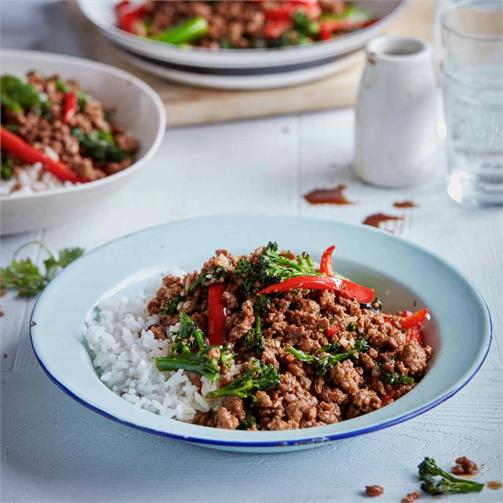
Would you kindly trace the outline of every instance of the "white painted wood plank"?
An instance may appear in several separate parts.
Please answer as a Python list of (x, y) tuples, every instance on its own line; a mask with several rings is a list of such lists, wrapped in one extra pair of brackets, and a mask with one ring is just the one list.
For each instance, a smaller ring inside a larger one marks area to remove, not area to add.
[[(6, 292), (4, 296), (0, 297), (0, 309), (3, 314), (0, 318), (0, 370), (10, 370), (13, 366), (14, 359), (17, 351), (18, 342), (21, 333), (26, 332), (23, 323), (27, 313), (31, 312), (32, 302), (25, 299), (21, 299), (11, 292)], [(2, 267), (9, 264), (15, 252), (19, 247), (28, 242), (40, 238), (43, 232), (35, 232), (17, 236), (10, 236), (1, 240), (0, 253), (0, 263)], [(37, 262), (41, 252), (38, 247), (32, 246), (23, 251), (19, 258), (30, 258)]]
[[(460, 394), (433, 410), (404, 424), (363, 437), (346, 440), (323, 448), (283, 455), (241, 455), (209, 450), (146, 434), (110, 421), (84, 408), (62, 393), (41, 372), (11, 372), (2, 374), (2, 396), (8, 407), (2, 407), (2, 501), (49, 502), (55, 503), (63, 501), (130, 502), (159, 501), (182, 502), (327, 501), (336, 502), (361, 501), (360, 492), (366, 484), (382, 484), (386, 495), (378, 501), (396, 502), (408, 492), (417, 488), (416, 465), (425, 456), (434, 456), (443, 466), (450, 467), (456, 456), (465, 455), (484, 465), (480, 480), (502, 480), (501, 444), (503, 371), (487, 370), (482, 372)], [(455, 496), (457, 503), (501, 502), (501, 492), (487, 490), (481, 495)]]

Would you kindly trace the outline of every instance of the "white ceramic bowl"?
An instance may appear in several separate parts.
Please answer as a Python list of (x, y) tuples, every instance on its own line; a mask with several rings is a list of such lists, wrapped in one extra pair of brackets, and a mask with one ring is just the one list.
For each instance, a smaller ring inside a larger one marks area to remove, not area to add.
[(140, 149), (135, 163), (121, 172), (97, 181), (33, 194), (6, 196), (0, 196), (1, 234), (10, 234), (38, 229), (77, 219), (82, 215), (98, 209), (101, 201), (109, 197), (126, 184), (130, 177), (138, 173), (151, 159), (157, 150), (164, 135), (166, 120), (164, 106), (157, 94), (144, 82), (128, 73), (110, 66), (82, 59), (40, 52), (5, 50), (1, 53), (1, 74), (12, 74), (22, 77), (30, 70), (35, 69), (44, 74), (58, 74), (64, 78), (77, 80), (85, 90), (104, 103), (107, 107), (116, 109), (115, 119), (129, 133), (140, 141)]
[[(410, 419), (440, 404), (463, 388), (479, 369), (489, 349), (491, 338), (491, 321), (486, 305), (477, 290), (457, 271), (440, 258), (413, 244), (375, 229), (329, 221), (292, 217), (234, 216), (209, 217), (177, 222), (153, 228), (118, 239), (85, 255), (65, 269), (42, 293), (32, 313), (31, 334), (34, 351), (42, 366), (52, 380), (72, 397), (93, 410), (109, 418), (144, 431), (213, 448), (249, 452), (283, 452), (324, 445), (328, 442), (373, 432)], [(135, 406), (115, 394), (99, 380), (83, 341), (84, 323), (98, 303), (106, 297), (125, 291), (133, 295), (144, 287), (149, 278), (158, 277), (162, 270), (175, 266), (187, 271), (197, 269), (218, 248), (226, 248), (237, 254), (247, 253), (270, 240), (277, 240), (282, 248), (308, 251), (317, 259), (325, 247), (336, 240), (337, 248), (335, 267), (341, 273), (359, 282), (375, 288), (387, 311), (414, 309), (415, 304), (430, 307), (432, 319), (426, 327), (426, 340), (435, 350), (429, 371), (414, 389), (398, 400), (376, 411), (332, 425), (284, 431), (234, 431), (189, 424), (159, 416)]]
[(228, 49), (182, 48), (132, 35), (118, 28), (114, 8), (115, 0), (79, 0), (78, 4), (84, 15), (99, 28), (106, 38), (129, 56), (128, 61), (146, 70), (165, 77), (195, 85), (210, 87), (251, 89), (267, 87), (268, 82), (273, 87), (297, 84), (317, 79), (340, 70), (346, 65), (339, 64), (344, 57), (352, 55), (364, 46), (372, 38), (382, 31), (406, 4), (406, 0), (356, 0), (356, 4), (369, 9), (380, 20), (373, 25), (327, 42), (318, 42), (310, 45), (275, 49)]

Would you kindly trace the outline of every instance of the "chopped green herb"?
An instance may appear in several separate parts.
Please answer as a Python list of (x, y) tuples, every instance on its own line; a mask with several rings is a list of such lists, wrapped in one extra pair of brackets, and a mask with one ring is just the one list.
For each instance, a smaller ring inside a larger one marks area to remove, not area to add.
[[(57, 257), (53, 255), (49, 249), (41, 242), (36, 241), (25, 244), (15, 252), (12, 260), (9, 266), (4, 268), (0, 268), (0, 288), (11, 289), (17, 290), (19, 297), (31, 297), (36, 295), (41, 292), (60, 270), (64, 268), (83, 254), (84, 250), (81, 248), (65, 248), (60, 250)], [(29, 258), (18, 260), (16, 258), (21, 250), (30, 244), (35, 244), (42, 248), (48, 255), (48, 258), (43, 261), (45, 271), (43, 272)]]
[(127, 155), (127, 152), (119, 147), (115, 142), (111, 133), (102, 131), (94, 131), (90, 133), (86, 133), (77, 127), (72, 130), (72, 135), (76, 137), (85, 154), (99, 161), (108, 161), (119, 162), (125, 159)]
[(346, 327), (346, 330), (350, 332), (354, 332), (357, 331), (357, 326), (355, 322), (349, 322)]
[(268, 296), (264, 295), (260, 295), (255, 299), (254, 306), (254, 310), (260, 317), (265, 318), (269, 310), (271, 302), (271, 300)]
[(32, 84), (24, 82), (17, 77), (10, 75), (5, 75), (0, 78), (0, 88), (1, 86), (0, 98), (1, 104), (17, 113), (32, 108), (39, 113), (48, 111), (49, 107), (47, 96), (43, 93), (39, 92)]
[(382, 375), (381, 379), (383, 383), (388, 384), (394, 385), (407, 384), (413, 384), (415, 381), (413, 377), (397, 373), (398, 372), (387, 372)]
[(179, 303), (185, 301), (186, 297), (182, 295), (176, 295), (170, 299), (166, 302), (159, 308), (158, 315), (160, 316), (173, 315), (178, 312), (178, 307)]
[(14, 168), (10, 156), (2, 154), (1, 158), (0, 173), (0, 177), (1, 179), (6, 181), (11, 179), (14, 173)]

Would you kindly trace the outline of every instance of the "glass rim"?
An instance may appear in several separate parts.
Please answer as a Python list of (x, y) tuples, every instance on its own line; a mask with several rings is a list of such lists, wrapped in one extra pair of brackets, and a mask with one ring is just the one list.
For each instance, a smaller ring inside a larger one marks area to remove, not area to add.
[[(473, 0), (465, 0), (453, 6), (449, 9), (443, 12), (440, 17), (440, 22), (442, 29), (450, 32), (462, 38), (486, 42), (503, 42), (503, 33), (500, 35), (483, 35), (462, 31), (448, 24), (447, 20), (447, 16), (453, 12), (471, 5), (475, 6), (478, 4)], [(501, 5), (501, 3), (493, 0), (489, 3), (497, 4)], [(503, 8), (501, 11), (503, 17)]]

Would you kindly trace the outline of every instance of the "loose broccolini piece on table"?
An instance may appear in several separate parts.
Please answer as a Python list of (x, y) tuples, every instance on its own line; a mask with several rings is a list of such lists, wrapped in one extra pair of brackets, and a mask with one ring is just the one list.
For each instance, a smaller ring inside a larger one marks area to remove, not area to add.
[(440, 468), (433, 458), (425, 457), (423, 461), (418, 465), (419, 478), (422, 482), (421, 489), (429, 494), (433, 495), (452, 494), (461, 493), (480, 492), (484, 488), (484, 484), (475, 481), (458, 478)]

